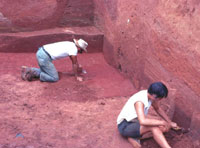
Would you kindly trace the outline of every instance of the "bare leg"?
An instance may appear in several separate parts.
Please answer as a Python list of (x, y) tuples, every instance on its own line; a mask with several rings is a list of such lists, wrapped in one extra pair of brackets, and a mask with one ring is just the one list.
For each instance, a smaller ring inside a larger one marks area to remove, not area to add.
[(128, 141), (130, 142), (133, 147), (134, 148), (141, 148), (141, 146), (137, 141), (132, 138), (129, 138), (128, 136)]
[(162, 132), (161, 129), (158, 127), (151, 127), (141, 126), (140, 131), (141, 135), (142, 135), (148, 132), (152, 132), (153, 133), (153, 137), (156, 142), (163, 148), (171, 148), (171, 147), (168, 143), (163, 134), (163, 130)]
[(152, 128), (152, 130), (153, 136), (156, 142), (163, 148), (171, 148), (167, 141), (166, 140), (162, 132), (159, 128), (155, 127), (156, 128)]

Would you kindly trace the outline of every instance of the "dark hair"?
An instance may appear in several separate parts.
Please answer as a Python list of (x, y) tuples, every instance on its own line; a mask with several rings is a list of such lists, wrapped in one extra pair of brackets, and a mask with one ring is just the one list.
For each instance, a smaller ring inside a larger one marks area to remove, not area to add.
[(156, 95), (156, 98), (163, 98), (168, 96), (168, 90), (166, 86), (161, 82), (156, 82), (154, 83), (153, 83), (149, 86), (148, 91), (148, 93), (152, 95)]

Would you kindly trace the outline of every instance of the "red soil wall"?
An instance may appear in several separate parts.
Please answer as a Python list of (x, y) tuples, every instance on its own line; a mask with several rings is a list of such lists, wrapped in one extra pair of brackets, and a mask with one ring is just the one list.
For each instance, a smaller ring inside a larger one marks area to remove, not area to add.
[[(199, 101), (200, 86), (199, 88), (200, 79), (199, 75), (200, 63), (199, 59), (200, 57), (200, 31), (199, 27), (200, 19), (200, 2), (197, 0), (134, 0), (67, 0), (0, 0), (0, 32), (11, 32), (32, 31), (57, 27), (70, 26), (95, 26), (102, 30), (105, 36), (103, 50), (106, 60), (111, 64), (130, 77), (131, 80), (137, 89), (145, 88), (152, 82), (161, 80), (168, 84), (169, 88), (177, 92), (174, 97), (176, 104), (174, 120), (178, 121), (180, 125), (198, 127), (194, 124), (200, 125), (196, 123), (191, 123), (194, 121), (195, 115), (199, 113), (200, 99)], [(5, 43), (1, 42), (2, 47)]]
[(93, 16), (94, 11), (94, 7), (93, 0), (84, 0), (84, 4), (82, 0), (41, 0), (14, 0), (16, 1), (10, 0), (0, 0), (0, 32), (10, 32), (29, 31), (38, 30), (56, 27), (71, 26), (89, 26), (93, 25), (94, 15)]
[(103, 43), (103, 34), (99, 30), (94, 27), (94, 4), (93, 0), (54, 0), (14, 0), (16, 1), (8, 0), (0, 0), (0, 52), (36, 52), (39, 46), (50, 43), (59, 41), (66, 40), (72, 41), (73, 38), (82, 38), (87, 41), (89, 45), (88, 50), (90, 52), (101, 52)]
[(199, 101), (200, 86), (199, 88), (200, 80), (200, 60), (199, 62), (200, 54), (200, 31), (199, 27), (200, 19), (200, 4), (198, 0), (159, 0), (108, 0), (95, 0), (95, 11), (98, 17), (96, 25), (104, 31), (104, 47), (103, 51), (106, 59), (109, 63), (117, 68), (129, 76), (136, 88), (140, 89), (147, 86), (154, 81), (163, 81), (168, 84), (168, 86), (176, 91), (176, 95), (174, 96), (176, 104), (176, 111), (173, 119), (177, 121), (181, 124), (188, 127), (191, 125), (193, 112), (199, 112), (200, 100)]

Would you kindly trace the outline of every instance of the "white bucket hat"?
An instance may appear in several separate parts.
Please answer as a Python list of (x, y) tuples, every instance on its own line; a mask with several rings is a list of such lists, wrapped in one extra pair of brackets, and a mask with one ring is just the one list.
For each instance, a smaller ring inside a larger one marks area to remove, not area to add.
[(73, 40), (75, 44), (86, 52), (87, 52), (87, 49), (86, 49), (88, 45), (88, 43), (82, 39), (76, 40), (77, 39), (73, 39)]

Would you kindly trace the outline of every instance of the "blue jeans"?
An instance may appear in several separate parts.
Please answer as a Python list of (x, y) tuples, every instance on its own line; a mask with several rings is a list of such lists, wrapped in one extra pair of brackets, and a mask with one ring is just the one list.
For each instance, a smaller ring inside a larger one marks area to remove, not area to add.
[(38, 52), (37, 50), (36, 56), (38, 63), (38, 64), (40, 68), (32, 68), (32, 69), (37, 75), (39, 79), (40, 77), (40, 81), (47, 82), (55, 82), (59, 80), (58, 72), (57, 71), (53, 63), (52, 64), (52, 60), (49, 56), (44, 50), (43, 47), (39, 47)]

